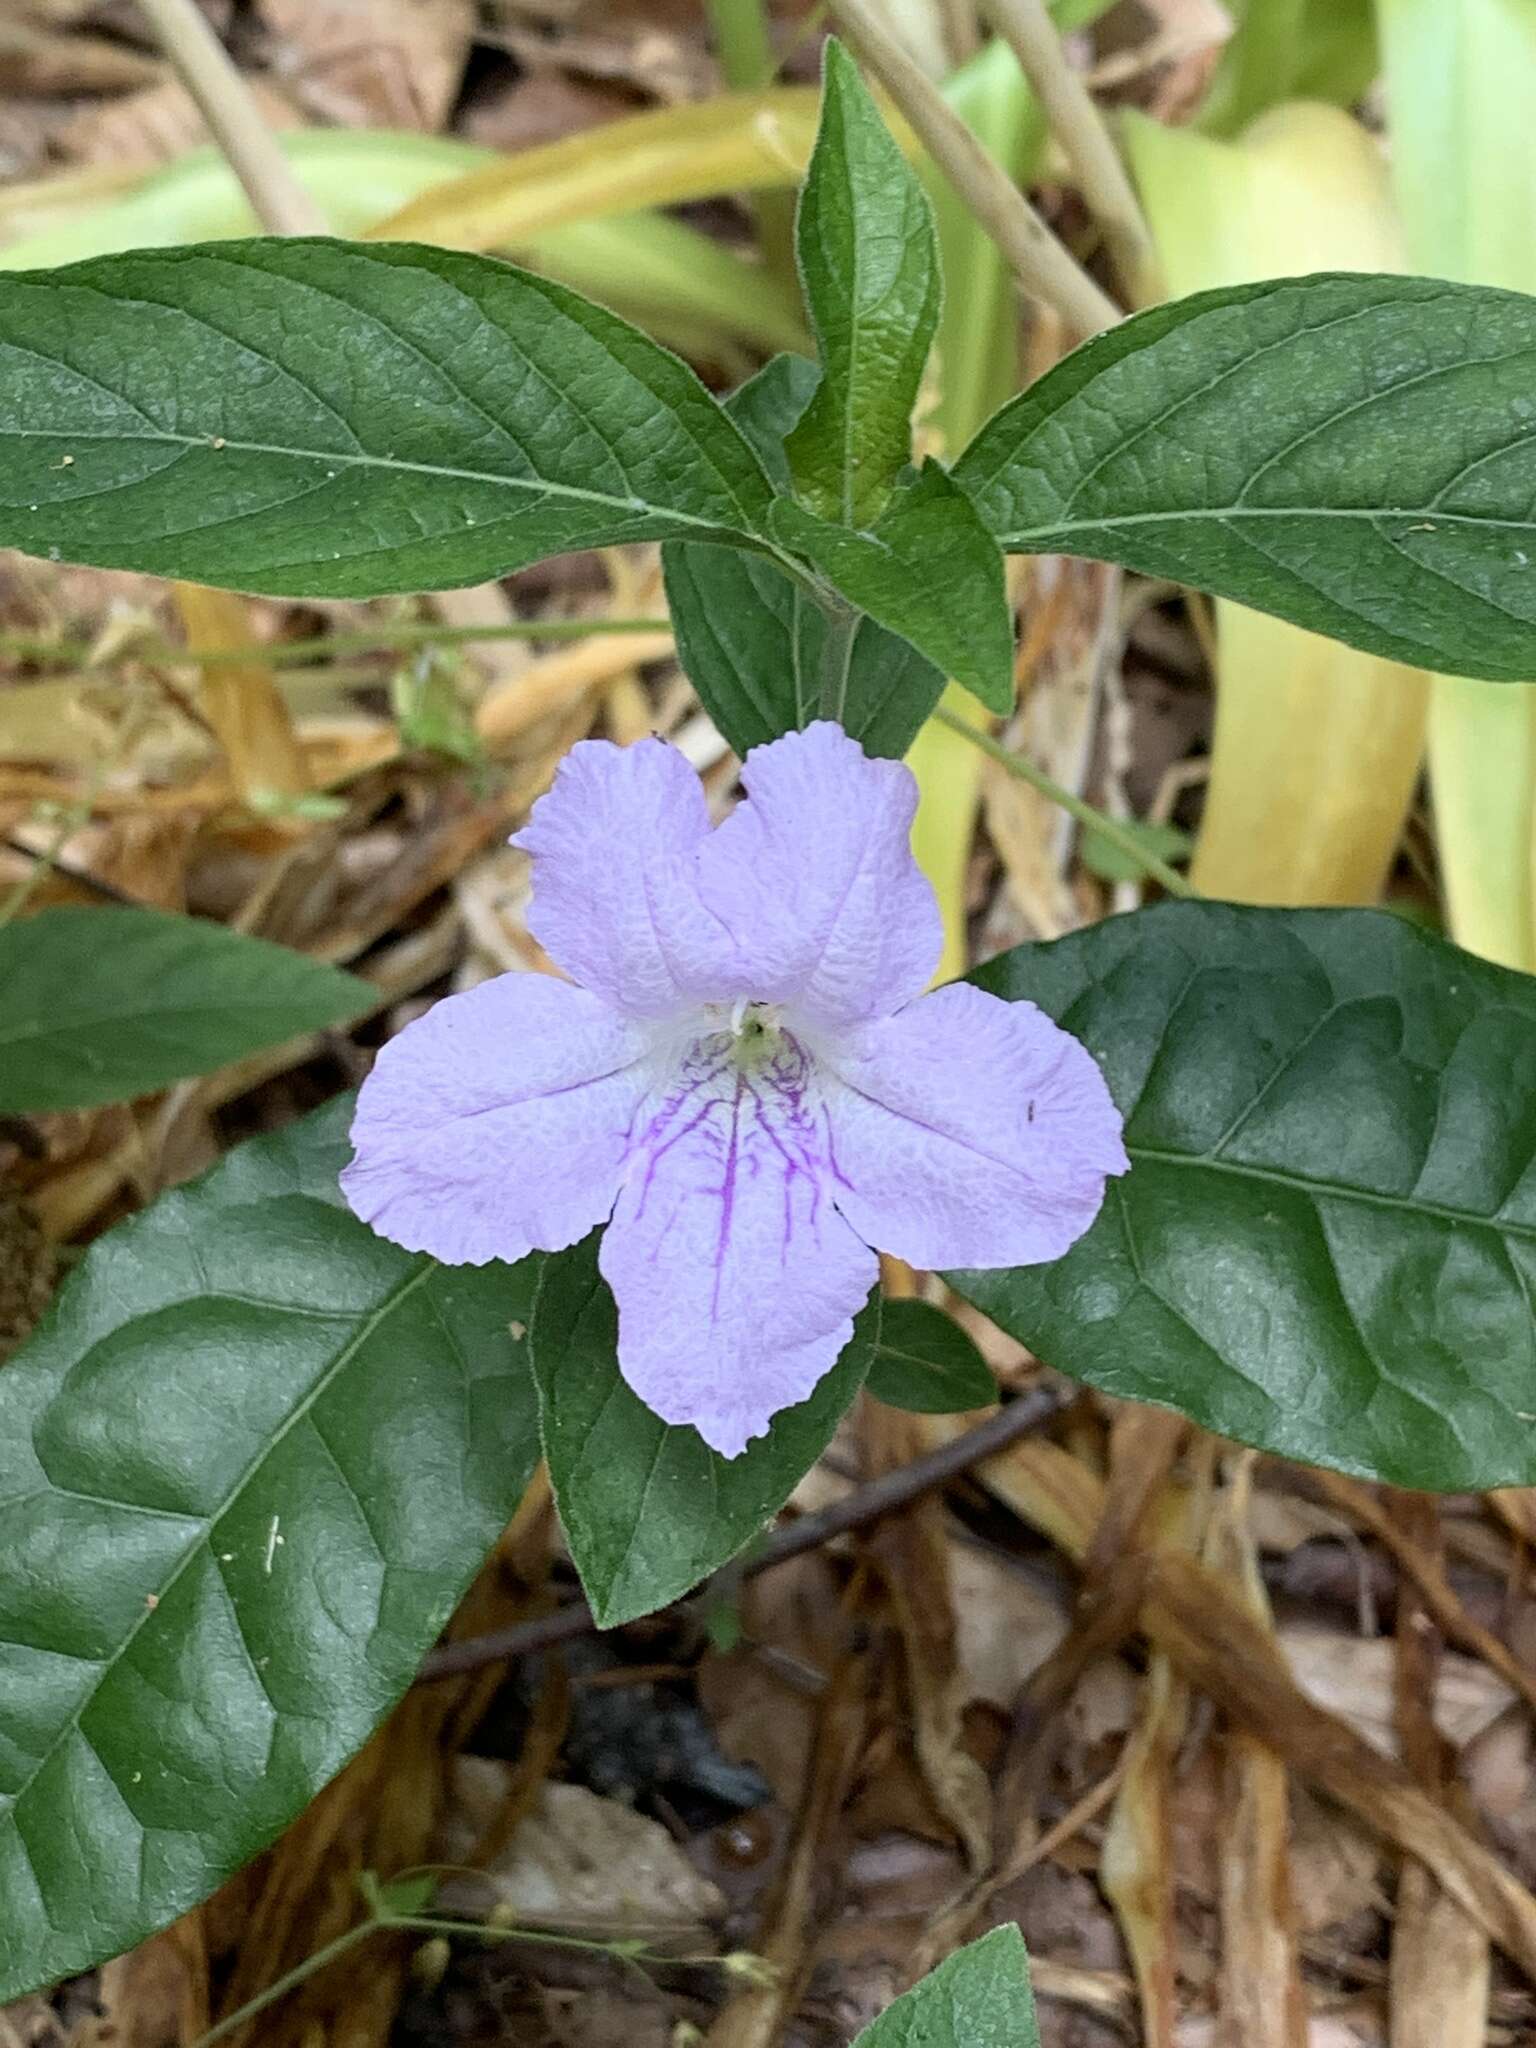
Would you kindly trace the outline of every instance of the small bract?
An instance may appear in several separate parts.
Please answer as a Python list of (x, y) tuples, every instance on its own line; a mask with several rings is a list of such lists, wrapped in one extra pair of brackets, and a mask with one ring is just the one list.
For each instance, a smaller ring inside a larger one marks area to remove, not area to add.
[(903, 764), (869, 758), (838, 725), (822, 722), (751, 751), (742, 770), (747, 799), (712, 830), (701, 782), (665, 742), (577, 744), (514, 843), (534, 857), (533, 933), (574, 983), (514, 972), (442, 1001), (386, 1045), (361, 1092), (343, 1187), (353, 1209), (389, 1240), (458, 1264), (564, 1249), (607, 1220), (599, 1263), (619, 1305), (619, 1367), (635, 1394), (668, 1423), (693, 1425), (714, 1450), (733, 1457), (832, 1367), (878, 1274), (876, 1247), (922, 1268), (1014, 1266), (1059, 1257), (1094, 1221), (1108, 1176), (1127, 1170), (1119, 1117), (1093, 1057), (1037, 1009), (957, 983), (923, 995), (942, 945), (937, 904), (909, 849), (917, 786)]

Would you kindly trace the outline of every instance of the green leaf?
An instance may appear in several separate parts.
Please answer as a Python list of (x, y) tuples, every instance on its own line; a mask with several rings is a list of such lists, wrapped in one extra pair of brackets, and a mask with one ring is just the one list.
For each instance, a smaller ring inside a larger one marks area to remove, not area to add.
[(853, 2048), (1039, 2048), (1039, 2036), (1023, 1940), (1017, 1926), (1008, 1923), (955, 1953), (902, 1997), (857, 2038)]
[(951, 1285), (1049, 1363), (1114, 1395), (1179, 1409), (1207, 1429), (1270, 1452), (1421, 1490), (1471, 1490), (1536, 1483), (1536, 980), (1483, 962), (1390, 914), (1370, 911), (1289, 911), (1186, 902), (1114, 918), (1050, 945), (1012, 950), (973, 977), (1001, 997), (1036, 1001), (1094, 1052), (1126, 1117), (1132, 1172), (1112, 1183), (1097, 1223), (1064, 1258), (1048, 1266), (949, 1275)]
[[(675, 542), (662, 547), (667, 597), (682, 664), (717, 727), (739, 754), (813, 721), (819, 714), (819, 682), (827, 625), (824, 610), (765, 556), (734, 548)], [(843, 724), (871, 755), (901, 758), (942, 693), (945, 679), (916, 649), (867, 618), (859, 623), (851, 653)], [(781, 354), (732, 394), (725, 406), (756, 451), (770, 477), (787, 491), (791, 480), (783, 441), (804, 412), (821, 373), (803, 358)]]
[(939, 318), (942, 289), (933, 216), (921, 184), (895, 144), (847, 51), (833, 38), (826, 44), (821, 120), (797, 214), (796, 241), (802, 280), (824, 367), (822, 381), (787, 445), (791, 464), (805, 499), (818, 513), (846, 525), (866, 525), (878, 517), (911, 453), (911, 416)]
[(377, 999), (372, 985), (287, 949), (204, 921), (149, 909), (60, 907), (0, 927), (0, 1113), (57, 1110), (130, 1099), (305, 1032), (345, 1023)]
[(871, 1395), (890, 1406), (914, 1413), (951, 1413), (967, 1411), (995, 1403), (998, 1393), (996, 1382), (977, 1345), (952, 1317), (933, 1305), (913, 1298), (883, 1302), (879, 1340), (866, 1384)]
[[(1146, 867), (1098, 830), (1090, 826), (1084, 830), (1080, 847), (1083, 864), (1099, 878), (1110, 882), (1141, 881), (1146, 877)], [(1118, 820), (1123, 831), (1150, 856), (1167, 864), (1179, 864), (1188, 858), (1193, 846), (1191, 835), (1171, 823), (1133, 819)]]
[(914, 646), (943, 673), (973, 691), (989, 708), (1005, 714), (1014, 704), (1012, 625), (1000, 552), (964, 491), (938, 463), (930, 461), (891, 502), (875, 526), (867, 532), (832, 524), (789, 499), (777, 499), (770, 519), (774, 533), (787, 546), (799, 551), (853, 605)]
[(1078, 350), (987, 423), (954, 472), (1006, 549), (1096, 556), (1237, 600), (1396, 661), (1503, 681), (1528, 680), (1536, 661), (1536, 300), (1519, 294), (1419, 278), (1326, 275), (1219, 288), (1138, 315)]
[(616, 1306), (597, 1269), (597, 1233), (576, 1248), (543, 1259), (530, 1339), (545, 1456), (570, 1551), (600, 1627), (613, 1627), (667, 1605), (735, 1555), (777, 1510), (824, 1449), (867, 1374), (879, 1328), (879, 1305), (874, 1299), (857, 1320), (853, 1340), (807, 1401), (777, 1416), (766, 1434), (729, 1461), (709, 1449), (692, 1427), (666, 1425), (633, 1395), (618, 1374)]
[(760, 534), (771, 489), (750, 449), (690, 369), (635, 329), (556, 284), (495, 260), (416, 245), (297, 239), (255, 239), (106, 257), (0, 280), (0, 541), (34, 553), (279, 594), (354, 596), (471, 584), (563, 550), (681, 535)]
[(364, 1741), (404, 1689), (523, 1490), (537, 1452), (531, 1381), (508, 1324), (529, 1314), (531, 1267), (448, 1270), (385, 1243), (343, 1209), (336, 1185), (351, 1105), (344, 1100), (280, 1134), (241, 1147), (203, 1180), (170, 1194), (93, 1245), (38, 1333), (0, 1377), (0, 2000), (129, 1947), (189, 1908), (274, 1837)]
[(1322, 100), (1346, 107), (1354, 103), (1372, 82), (1379, 68), (1372, 0), (1236, 0), (1237, 26), (1225, 45), (1199, 114), (1198, 126), (1220, 136), (1234, 136), (1254, 118), (1284, 102), (1299, 99)]

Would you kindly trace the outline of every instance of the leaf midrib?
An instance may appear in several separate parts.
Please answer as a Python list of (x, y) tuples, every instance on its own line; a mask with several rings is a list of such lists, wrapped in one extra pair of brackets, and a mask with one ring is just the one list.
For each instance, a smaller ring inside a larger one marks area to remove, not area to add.
[(1308, 505), (1260, 507), (1231, 503), (1200, 505), (1182, 509), (1072, 519), (1005, 530), (993, 530), (1002, 546), (1029, 553), (1035, 544), (1057, 544), (1064, 535), (1203, 521), (1219, 521), (1232, 524), (1281, 519), (1337, 519), (1381, 525), (1399, 519), (1427, 520), (1435, 531), (1442, 527), (1498, 527), (1523, 532), (1536, 532), (1536, 518), (1446, 513), (1423, 506), (1327, 507)]
[[(0, 1821), (15, 1826), (14, 1812), (79, 1725), (105, 1683), (114, 1675), (142, 1630), (151, 1623), (168, 1596), (208, 1542), (214, 1530), (265, 1465), (382, 1323), (438, 1270), (438, 1261), (427, 1258), (401, 1279), (366, 1318), (304, 1396), (229, 1487), (215, 1510), (210, 1515), (182, 1518), (196, 1522), (200, 1532), (156, 1591), (156, 1606), (146, 1607), (109, 1656), (100, 1662), (95, 1679), (61, 1725), (57, 1735), (20, 1784), (0, 1804)], [(226, 1592), (233, 1606), (234, 1596), (226, 1584)]]
[[(74, 1019), (61, 1024), (42, 1019), (13, 1026), (0, 1023), (0, 1050), (29, 1044), (42, 1037), (52, 1049), (67, 1050), (64, 1040), (95, 1031), (100, 1025), (149, 1024), (166, 1027), (184, 1023), (198, 1025), (235, 1016), (291, 1015), (294, 1005), (291, 999), (253, 997), (180, 1005), (172, 1009), (162, 1002), (157, 1008), (139, 1006), (77, 1013)], [(322, 1027), (297, 1021), (291, 1027), (294, 1033)], [(359, 1009), (369, 1000), (366, 990), (358, 992)]]
[[(206, 435), (178, 434), (165, 431), (93, 433), (57, 430), (46, 432), (23, 429), (0, 431), (0, 439), (11, 441), (90, 442), (165, 445), (229, 454), (269, 455), (316, 465), (380, 469), (388, 474), (411, 475), (491, 485), (544, 497), (552, 496), (636, 515), (660, 515), (706, 533), (741, 530), (649, 500), (618, 496), (538, 477), (522, 477), (356, 452), (319, 450)], [(47, 508), (54, 513), (119, 490), (134, 488), (140, 479), (82, 493)]]
[(1139, 1144), (1127, 1139), (1125, 1147), (1134, 1165), (1141, 1162), (1222, 1174), (1281, 1187), (1287, 1191), (1354, 1202), (1362, 1205), (1411, 1214), (1464, 1227), (1479, 1227), (1515, 1240), (1536, 1244), (1536, 1225), (1502, 1221), (1498, 1216), (1357, 1186), (1216, 1157), (1211, 1154), (1188, 1153)]

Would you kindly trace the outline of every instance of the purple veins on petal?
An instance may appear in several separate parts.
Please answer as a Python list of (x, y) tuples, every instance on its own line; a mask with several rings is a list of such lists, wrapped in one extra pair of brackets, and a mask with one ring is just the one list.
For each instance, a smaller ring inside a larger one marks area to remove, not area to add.
[(879, 1269), (876, 1258), (832, 1204), (823, 1107), (814, 1066), (788, 1032), (750, 1030), (740, 1036), (720, 1032), (696, 1041), (644, 1107), (626, 1176), (599, 1257), (618, 1304), (620, 1371), (638, 1397), (667, 1422), (692, 1424), (710, 1446), (725, 1456), (737, 1456), (777, 1412), (806, 1398), (840, 1355)]
[(1086, 1048), (1028, 1003), (1008, 1003), (962, 983), (921, 995), (941, 950), (938, 908), (909, 850), (916, 782), (900, 763), (869, 760), (840, 727), (823, 722), (752, 751), (742, 770), (746, 800), (713, 832), (698, 776), (662, 742), (578, 744), (514, 842), (534, 857), (532, 931), (578, 984), (514, 973), (443, 1001), (386, 1046), (361, 1092), (343, 1187), (351, 1207), (385, 1237), (458, 1264), (561, 1250), (609, 1218), (599, 1262), (619, 1305), (619, 1369), (638, 1397), (669, 1423), (691, 1424), (717, 1452), (734, 1457), (782, 1410), (805, 1399), (838, 1358), (878, 1271), (875, 1246), (925, 1268), (1017, 1265), (1058, 1258), (1095, 1220), (1109, 1176), (1127, 1171), (1119, 1114)]

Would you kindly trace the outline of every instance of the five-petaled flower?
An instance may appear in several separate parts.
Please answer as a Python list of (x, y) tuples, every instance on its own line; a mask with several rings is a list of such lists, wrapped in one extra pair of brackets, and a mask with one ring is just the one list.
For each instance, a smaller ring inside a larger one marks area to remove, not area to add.
[(1119, 1115), (1090, 1053), (1036, 1008), (957, 983), (923, 995), (942, 946), (937, 904), (909, 849), (917, 787), (904, 765), (870, 758), (839, 727), (823, 722), (752, 751), (742, 770), (747, 799), (712, 830), (700, 780), (664, 742), (578, 744), (514, 842), (534, 856), (533, 932), (572, 981), (512, 972), (442, 1001), (386, 1045), (361, 1093), (343, 1185), (353, 1209), (388, 1239), (458, 1264), (564, 1249), (606, 1221), (599, 1263), (619, 1305), (619, 1367), (638, 1398), (669, 1423), (692, 1424), (714, 1450), (735, 1457), (779, 1410), (803, 1400), (836, 1360), (878, 1272), (876, 1246), (922, 1268), (1011, 1266), (1058, 1258), (1094, 1221), (1108, 1176), (1126, 1170)]

